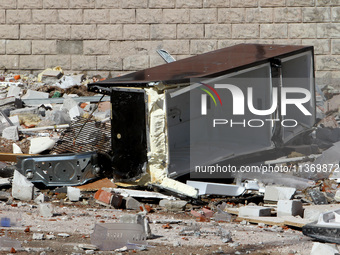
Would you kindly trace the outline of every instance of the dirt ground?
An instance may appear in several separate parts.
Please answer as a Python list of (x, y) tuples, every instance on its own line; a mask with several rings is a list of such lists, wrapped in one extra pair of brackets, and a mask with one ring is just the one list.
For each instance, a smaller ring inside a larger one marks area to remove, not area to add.
[[(151, 230), (154, 237), (147, 240), (148, 245), (145, 250), (113, 251), (87, 251), (80, 248), (78, 244), (91, 244), (90, 235), (93, 231), (95, 223), (107, 223), (118, 222), (121, 216), (127, 214), (136, 214), (137, 211), (118, 210), (105, 207), (96, 203), (89, 198), (84, 204), (84, 201), (71, 203), (58, 200), (52, 201), (54, 208), (54, 216), (49, 218), (39, 217), (39, 210), (34, 202), (25, 203), (20, 201), (4, 202), (0, 203), (0, 217), (8, 217), (17, 222), (16, 226), (5, 228), (1, 228), (0, 232), (3, 237), (7, 231), (7, 237), (20, 241), (22, 248), (17, 248), (15, 252), (19, 254), (100, 254), (149, 254), (153, 255), (164, 254), (279, 254), (310, 254), (313, 242), (310, 238), (304, 236), (300, 230), (275, 226), (251, 224), (237, 221), (227, 222), (197, 222), (196, 218), (190, 214), (190, 210), (178, 213), (168, 213), (160, 209), (148, 214)], [(231, 233), (231, 241), (225, 242), (218, 234), (219, 228)], [(34, 233), (42, 233), (46, 236), (53, 235), (56, 239), (33, 240)], [(164, 224), (155, 222), (170, 219), (180, 220), (180, 223), (170, 224), (166, 228)], [(183, 229), (189, 229), (192, 225), (199, 229), (199, 235), (188, 232), (183, 233)], [(11, 249), (2, 247), (0, 254), (8, 254)], [(61, 233), (68, 233), (68, 237), (57, 236)]]

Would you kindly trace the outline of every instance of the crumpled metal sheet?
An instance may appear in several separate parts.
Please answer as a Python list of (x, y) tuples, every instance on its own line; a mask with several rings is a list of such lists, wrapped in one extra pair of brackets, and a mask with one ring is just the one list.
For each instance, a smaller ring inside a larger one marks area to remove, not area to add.
[(19, 172), (28, 178), (28, 180), (34, 183), (42, 183), (46, 186), (54, 186), (79, 185), (97, 177), (98, 171), (99, 173), (98, 157), (97, 153), (93, 152), (86, 152), (88, 153), (74, 154), (50, 155), (29, 156), (19, 157), (18, 160), (17, 167)]

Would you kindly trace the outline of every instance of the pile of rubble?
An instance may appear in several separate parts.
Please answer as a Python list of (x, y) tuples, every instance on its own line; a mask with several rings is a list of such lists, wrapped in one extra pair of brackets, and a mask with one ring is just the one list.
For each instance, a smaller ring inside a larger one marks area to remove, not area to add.
[[(62, 230), (63, 222), (74, 220), (62, 212), (58, 208), (75, 206), (89, 211), (78, 216), (92, 223), (79, 232), (87, 235), (91, 234), (92, 245), (82, 243), (77, 249), (86, 250), (86, 254), (92, 254), (99, 250), (114, 250), (121, 252), (132, 250), (138, 252), (158, 250), (150, 245), (172, 243), (174, 247), (181, 247), (183, 242), (196, 240), (198, 244), (204, 240), (208, 240), (204, 248), (208, 249), (214, 245), (220, 246), (219, 250), (210, 252), (220, 253), (227, 252), (250, 253), (260, 249), (255, 245), (247, 250), (241, 236), (242, 231), (254, 232), (254, 225), (265, 238), (267, 233), (273, 232), (293, 234), (308, 244), (308, 250), (292, 251), (290, 245), (287, 252), (299, 254), (333, 254), (338, 251), (336, 245), (322, 244), (316, 241), (311, 249), (312, 240), (308, 236), (321, 241), (340, 244), (340, 232), (338, 228), (340, 221), (340, 190), (338, 189), (340, 181), (340, 129), (339, 124), (340, 92), (328, 86), (318, 91), (317, 108), (318, 125), (308, 137), (308, 145), (292, 145), (289, 149), (289, 155), (277, 159), (263, 162), (267, 165), (279, 167), (289, 167), (290, 171), (283, 173), (272, 171), (260, 174), (240, 174), (235, 176), (236, 184), (211, 183), (207, 182), (187, 181), (187, 185), (198, 190), (199, 198), (195, 199), (167, 192), (147, 191), (131, 184), (115, 182), (106, 178), (85, 185), (59, 188), (46, 188), (31, 182), (29, 177), (15, 170), (16, 155), (49, 154), (56, 146), (63, 131), (71, 126), (73, 120), (92, 117), (98, 122), (103, 123), (109, 122), (111, 113), (109, 98), (86, 91), (86, 84), (99, 80), (95, 77), (89, 78), (82, 74), (64, 74), (60, 67), (46, 70), (37, 76), (6, 74), (0, 75), (0, 121), (1, 145), (0, 161), (1, 175), (0, 184), (3, 189), (0, 193), (1, 227), (13, 231), (19, 227), (28, 232), (33, 231), (32, 240), (51, 240), (70, 237), (70, 233), (63, 231), (55, 235), (48, 224), (55, 222)], [(2, 249), (13, 252), (23, 250), (22, 243), (7, 236), (3, 233), (0, 241)], [(96, 210), (104, 210), (108, 215), (112, 212), (121, 214), (119, 218), (111, 215), (105, 218), (89, 215), (92, 207)], [(18, 217), (11, 215), (11, 210), (19, 213), (19, 208), (24, 208), (25, 217)], [(36, 213), (40, 216), (39, 223), (47, 226), (31, 226)], [(120, 240), (114, 242), (109, 238), (113, 235), (120, 235)], [(328, 228), (334, 230), (332, 236), (327, 235)], [(256, 245), (265, 246), (263, 240)], [(326, 231), (320, 231), (321, 225)], [(158, 239), (159, 233), (164, 237)]]
[[(0, 131), (2, 135), (1, 143), (3, 152), (23, 153), (36, 154), (52, 148), (59, 137), (60, 133), (54, 131), (59, 131), (68, 127), (72, 120), (80, 116), (88, 116), (92, 114), (96, 120), (107, 120), (110, 115), (110, 111), (109, 104), (104, 102), (109, 100), (100, 95), (96, 96), (92, 93), (87, 91), (86, 84), (98, 80), (95, 78), (87, 79), (84, 74), (68, 75), (64, 75), (60, 67), (53, 70), (46, 70), (37, 76), (29, 75), (15, 75), (9, 74), (0, 76)], [(98, 107), (97, 103), (101, 98), (104, 100)], [(32, 139), (38, 137), (46, 137), (42, 139)]]

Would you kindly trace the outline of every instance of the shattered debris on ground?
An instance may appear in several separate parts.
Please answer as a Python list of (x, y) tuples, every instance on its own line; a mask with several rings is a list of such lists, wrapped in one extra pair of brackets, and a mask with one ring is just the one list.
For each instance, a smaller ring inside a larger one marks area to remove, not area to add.
[[(271, 166), (293, 166), (299, 170), (281, 174), (269, 172), (261, 175), (247, 174), (235, 174), (235, 184), (188, 180), (186, 184), (198, 193), (197, 197), (182, 195), (158, 185), (137, 186), (135, 182), (117, 182), (109, 172), (98, 173), (98, 168), (105, 169), (110, 146), (111, 132), (110, 120), (111, 112), (110, 98), (87, 90), (86, 84), (96, 82), (98, 78), (89, 78), (82, 74), (65, 74), (60, 67), (41, 72), (38, 76), (21, 74), (2, 74), (0, 78), (0, 144), (1, 148), (0, 159), (0, 224), (0, 250), (6, 252), (34, 252), (42, 254), (84, 253), (89, 254), (105, 254), (108, 250), (118, 253), (131, 252), (145, 254), (187, 254), (188, 247), (194, 247), (195, 254), (321, 254), (325, 252), (338, 252), (338, 247), (333, 243), (340, 243), (340, 176), (339, 172), (340, 152), (340, 91), (328, 86), (318, 89), (317, 100), (317, 116), (318, 122), (313, 131), (303, 138), (308, 140), (308, 146), (293, 143), (281, 157), (263, 160)], [(53, 161), (50, 156), (76, 153), (82, 157), (62, 156)], [(26, 167), (24, 173), (17, 170), (16, 162)], [(88, 153), (92, 151), (99, 152), (99, 156)], [(46, 157), (47, 161), (41, 161), (41, 156)], [(51, 175), (50, 167), (56, 171)], [(86, 173), (84, 179), (81, 173)]]

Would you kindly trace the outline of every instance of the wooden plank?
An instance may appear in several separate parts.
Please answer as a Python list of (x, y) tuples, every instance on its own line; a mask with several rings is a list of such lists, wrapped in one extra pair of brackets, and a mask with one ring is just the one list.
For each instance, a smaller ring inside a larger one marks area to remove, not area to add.
[(269, 225), (274, 225), (281, 226), (281, 227), (285, 225), (284, 223), (284, 219), (275, 217), (237, 217), (238, 222), (239, 221), (243, 221), (244, 220), (253, 223), (263, 223)]
[(17, 162), (17, 157), (24, 156), (37, 156), (40, 154), (22, 154), (6, 153), (0, 153), (0, 161)]
[[(292, 216), (285, 216), (283, 217), (236, 217), (238, 218), (236, 219), (240, 221), (245, 220), (252, 223), (263, 223), (268, 225), (289, 226), (300, 228), (301, 228), (305, 225), (312, 222), (310, 220), (296, 217)], [(231, 214), (238, 215), (239, 208), (225, 208), (225, 211)], [(276, 211), (274, 214), (276, 215)]]
[(237, 208), (226, 208), (223, 210), (231, 214), (238, 215), (239, 211), (239, 209)]
[[(239, 208), (226, 208), (223, 210), (231, 214), (238, 215), (239, 213)], [(276, 215), (276, 207), (270, 206), (265, 206), (272, 209), (272, 215)]]
[(289, 226), (298, 227), (296, 228), (301, 228), (305, 225), (312, 222), (312, 221), (307, 219), (299, 218), (292, 216), (286, 216), (282, 217), (279, 217), (285, 220), (284, 221), (285, 225)]
[(94, 182), (79, 186), (74, 186), (77, 188), (78, 188), (83, 191), (96, 191), (100, 189), (101, 188), (116, 188), (117, 186), (107, 178), (105, 178)]

